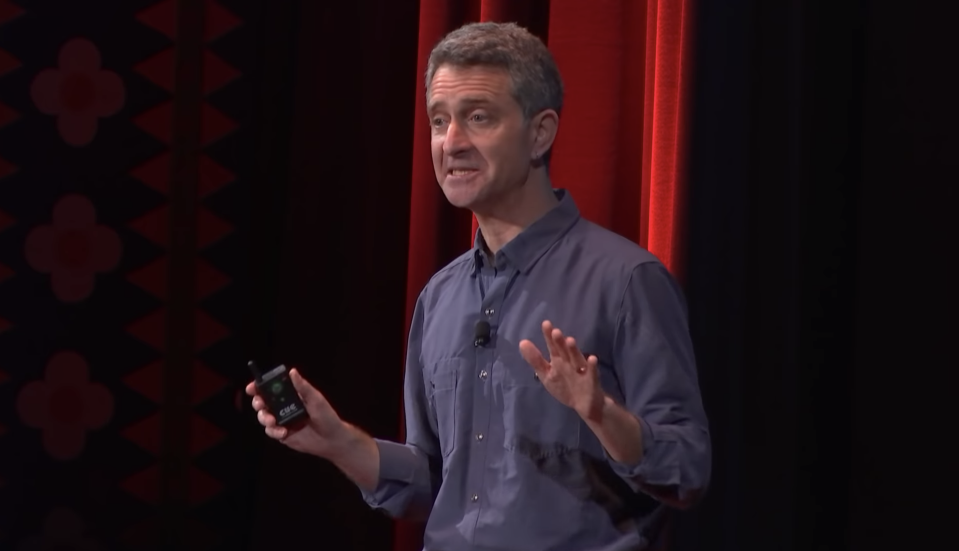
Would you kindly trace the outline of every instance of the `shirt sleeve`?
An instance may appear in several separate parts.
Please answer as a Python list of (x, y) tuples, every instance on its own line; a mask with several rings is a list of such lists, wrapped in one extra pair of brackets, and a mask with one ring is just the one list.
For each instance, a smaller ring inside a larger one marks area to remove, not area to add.
[(614, 367), (622, 389), (626, 408), (640, 420), (644, 457), (636, 464), (624, 464), (607, 457), (614, 471), (636, 491), (642, 491), (644, 485), (674, 488), (682, 502), (705, 491), (709, 481), (711, 466), (711, 445), (707, 420), (701, 399), (694, 353), (688, 329), (685, 301), (681, 290), (675, 280), (660, 262), (648, 262), (634, 268), (627, 283), (618, 316), (614, 344)]
[(428, 517), (441, 481), (441, 458), (438, 438), (431, 423), (420, 356), (423, 331), (423, 292), (414, 309), (407, 349), (404, 390), (406, 440), (405, 444), (378, 439), (374, 439), (379, 451), (379, 480), (376, 488), (369, 492), (361, 490), (364, 500), (373, 508), (382, 511), (395, 518), (418, 521), (425, 521)]

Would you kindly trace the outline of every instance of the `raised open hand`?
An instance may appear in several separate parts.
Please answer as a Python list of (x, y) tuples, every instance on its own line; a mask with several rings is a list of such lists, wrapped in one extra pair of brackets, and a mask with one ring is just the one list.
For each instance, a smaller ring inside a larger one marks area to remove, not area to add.
[(536, 372), (538, 377), (548, 391), (561, 403), (573, 409), (585, 419), (595, 419), (601, 414), (605, 397), (599, 381), (598, 358), (594, 356), (585, 357), (579, 349), (574, 338), (566, 336), (548, 320), (543, 322), (542, 329), (549, 355), (549, 361), (530, 340), (525, 339), (519, 343), (520, 353)]

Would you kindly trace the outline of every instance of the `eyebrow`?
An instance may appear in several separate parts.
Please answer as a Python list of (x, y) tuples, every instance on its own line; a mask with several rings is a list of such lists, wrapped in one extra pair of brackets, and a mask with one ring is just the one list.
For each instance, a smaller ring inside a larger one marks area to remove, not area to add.
[[(460, 103), (467, 107), (472, 107), (480, 105), (487, 105), (492, 103), (490, 99), (481, 97), (467, 97), (460, 101)], [(446, 102), (441, 100), (439, 101), (429, 103), (427, 107), (428, 112), (432, 112), (442, 107), (446, 107)]]

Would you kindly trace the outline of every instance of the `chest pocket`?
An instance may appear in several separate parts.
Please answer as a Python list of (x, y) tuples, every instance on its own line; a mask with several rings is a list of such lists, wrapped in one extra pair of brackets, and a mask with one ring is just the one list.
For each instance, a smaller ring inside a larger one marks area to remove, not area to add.
[(534, 375), (533, 370), (518, 353), (502, 358), (500, 368), (502, 375), (500, 380), (503, 394), (504, 447), (509, 451), (535, 459), (563, 455), (579, 449), (581, 432), (585, 425), (575, 411), (559, 402)]
[(458, 415), (456, 404), (457, 387), (459, 374), (459, 362), (455, 360), (447, 360), (433, 365), (427, 376), (427, 387), (430, 407), (435, 418), (437, 426), (437, 434), (443, 459), (447, 458), (455, 448), (456, 442), (456, 419)]

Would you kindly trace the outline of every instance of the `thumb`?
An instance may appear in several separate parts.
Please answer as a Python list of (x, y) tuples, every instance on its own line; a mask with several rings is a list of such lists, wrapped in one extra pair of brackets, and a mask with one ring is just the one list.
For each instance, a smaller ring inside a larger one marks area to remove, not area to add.
[(290, 378), (293, 385), (298, 394), (305, 405), (309, 404), (313, 399), (316, 393), (316, 389), (302, 377), (296, 368), (292, 368), (290, 371)]
[(290, 378), (296, 391), (299, 395), (311, 418), (315, 419), (328, 418), (331, 413), (332, 408), (323, 394), (304, 379), (295, 368), (290, 370)]

